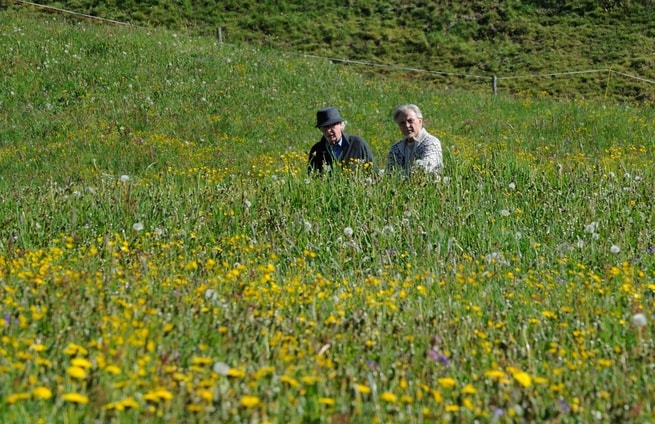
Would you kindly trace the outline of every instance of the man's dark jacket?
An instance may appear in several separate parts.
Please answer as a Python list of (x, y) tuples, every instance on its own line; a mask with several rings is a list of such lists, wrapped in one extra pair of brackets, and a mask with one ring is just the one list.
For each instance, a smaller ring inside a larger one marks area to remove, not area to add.
[[(344, 149), (338, 162), (345, 168), (354, 169), (359, 165), (363, 165), (370, 162), (369, 167), (373, 168), (374, 158), (371, 149), (361, 137), (343, 133), (342, 140)], [(308, 172), (314, 171), (323, 172), (326, 168), (333, 169), (335, 160), (334, 156), (327, 140), (323, 136), (310, 150), (309, 157)]]

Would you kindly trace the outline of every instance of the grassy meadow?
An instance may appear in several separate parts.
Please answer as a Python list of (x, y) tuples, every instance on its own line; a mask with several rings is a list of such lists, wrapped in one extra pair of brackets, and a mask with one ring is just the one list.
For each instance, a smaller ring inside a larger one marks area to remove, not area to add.
[[(153, 423), (222, 422), (247, 423), (588, 422), (652, 422), (655, 418), (655, 332), (655, 215), (654, 211), (655, 109), (600, 102), (555, 102), (532, 96), (513, 98), (439, 89), (410, 79), (374, 79), (329, 62), (246, 45), (217, 44), (216, 40), (177, 32), (106, 26), (12, 8), (0, 12), (0, 295), (0, 421), (4, 423)], [(335, 105), (348, 120), (346, 131), (367, 139), (383, 171), (389, 146), (401, 136), (390, 117), (394, 105), (416, 102), (423, 110), (427, 129), (442, 140), (446, 165), (441, 177), (335, 173), (329, 178), (310, 178), (306, 172), (307, 151), (321, 136), (314, 127), (317, 108)]]

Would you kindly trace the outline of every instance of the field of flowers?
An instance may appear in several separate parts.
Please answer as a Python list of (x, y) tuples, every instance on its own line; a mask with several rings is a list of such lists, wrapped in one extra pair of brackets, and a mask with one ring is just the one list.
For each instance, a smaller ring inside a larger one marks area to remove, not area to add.
[[(608, 104), (554, 103), (535, 98), (486, 98), (403, 80), (370, 80), (336, 64), (176, 33), (95, 25), (11, 8), (0, 12), (0, 281), (0, 421), (4, 423), (180, 422), (295, 423), (538, 422), (647, 422), (655, 420), (655, 213), (654, 209), (655, 108)], [(317, 108), (335, 105), (349, 121), (347, 131), (364, 136), (383, 170), (387, 148), (400, 136), (389, 115), (395, 105), (410, 102), (422, 106), (428, 130), (443, 141), (446, 167), (440, 178), (335, 174), (329, 179), (307, 177), (306, 152), (321, 135), (314, 127)]]

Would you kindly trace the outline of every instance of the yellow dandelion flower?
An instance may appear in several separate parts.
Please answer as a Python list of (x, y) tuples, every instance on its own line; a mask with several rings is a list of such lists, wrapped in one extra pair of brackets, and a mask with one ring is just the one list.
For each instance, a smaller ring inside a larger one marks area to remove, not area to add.
[(198, 397), (210, 403), (213, 399), (213, 395), (212, 391), (205, 389), (201, 389), (196, 392), (196, 393)]
[(148, 392), (143, 395), (143, 399), (147, 401), (154, 402), (159, 402), (159, 397), (153, 392)]
[(436, 390), (433, 390), (432, 393), (433, 399), (438, 403), (442, 403), (443, 401), (443, 396), (440, 391)]
[(456, 382), (453, 378), (447, 377), (443, 377), (445, 378), (440, 378), (437, 380), (440, 386), (447, 389), (456, 386)]
[(259, 397), (255, 396), (243, 395), (245, 396), (242, 396), (240, 401), (240, 405), (247, 408), (251, 408), (257, 406), (260, 402), (260, 401)]
[(118, 375), (122, 374), (120, 368), (114, 365), (110, 365), (105, 368), (105, 371), (111, 374)]
[(68, 402), (80, 404), (86, 404), (89, 402), (89, 398), (85, 395), (77, 393), (67, 393), (62, 396), (62, 399)]
[(547, 310), (541, 312), (541, 315), (545, 318), (549, 319), (553, 319), (557, 318), (556, 312), (555, 314), (554, 312)]
[(533, 376), (533, 383), (536, 384), (542, 385), (546, 385), (548, 384), (548, 380), (547, 379), (543, 377), (539, 377), (535, 376), (534, 378)]
[(383, 401), (390, 403), (395, 403), (397, 400), (397, 396), (390, 392), (385, 392), (380, 395), (380, 399)]
[(30, 393), (15, 393), (17, 394), (12, 394), (7, 396), (6, 398), (6, 402), (10, 404), (13, 404), (19, 401), (30, 399), (31, 395)]
[(524, 372), (518, 372), (513, 375), (513, 376), (516, 381), (524, 387), (530, 387), (532, 384), (532, 377), (528, 374)]
[(598, 360), (598, 365), (601, 367), (611, 367), (613, 363), (612, 360), (608, 359), (604, 359), (602, 358)]
[(130, 397), (129, 397), (119, 402), (126, 409), (136, 409), (139, 407), (139, 403), (134, 399)]
[(330, 406), (334, 406), (336, 403), (336, 401), (334, 399), (325, 397), (322, 397), (318, 399), (318, 403), (324, 405)]
[(469, 410), (473, 410), (475, 408), (471, 399), (467, 397), (465, 397), (462, 401), (462, 403), (463, 407)]
[(155, 392), (158, 397), (163, 400), (169, 400), (173, 399), (173, 394), (169, 391), (165, 389), (161, 388), (163, 389), (159, 389)]
[(297, 387), (301, 384), (298, 381), (291, 377), (284, 375), (279, 379), (283, 382), (288, 384), (293, 387)]
[(254, 378), (257, 380), (266, 376), (274, 372), (275, 368), (271, 366), (266, 366), (256, 371)]
[(245, 377), (245, 371), (241, 369), (231, 368), (227, 371), (227, 376), (235, 378), (241, 378)]
[(80, 355), (84, 356), (88, 355), (88, 350), (85, 348), (79, 345), (72, 343), (71, 342), (63, 352), (68, 355), (71, 356), (76, 355)]
[(143, 395), (143, 399), (149, 401), (158, 403), (163, 400), (169, 400), (173, 399), (173, 395), (170, 391), (160, 388), (149, 392)]
[(499, 370), (489, 370), (484, 373), (485, 376), (489, 378), (494, 378), (499, 379), (505, 377), (505, 373)]
[(312, 385), (316, 384), (319, 380), (319, 378), (315, 376), (304, 376), (300, 379), (302, 380), (304, 384), (308, 385)]
[(408, 395), (404, 395), (402, 396), (401, 397), (401, 402), (405, 403), (406, 404), (412, 404), (414, 401), (412, 397)]
[(46, 400), (51, 398), (52, 396), (52, 392), (49, 388), (42, 386), (35, 388), (32, 392), (32, 396), (37, 399), (42, 399)]
[(371, 390), (368, 386), (360, 384), (355, 384), (354, 387), (357, 392), (363, 394), (368, 394), (372, 391)]
[(450, 404), (451, 405), (446, 405), (445, 410), (447, 412), (457, 412), (459, 411), (459, 407), (458, 405)]
[(83, 368), (76, 366), (72, 366), (67, 369), (67, 374), (77, 379), (83, 379), (87, 376), (86, 372)]
[(195, 413), (200, 412), (204, 410), (204, 408), (202, 405), (194, 404), (189, 404), (187, 407), (187, 411)]
[(31, 349), (35, 351), (36, 352), (41, 352), (45, 350), (46, 349), (44, 345), (42, 344), (35, 344), (31, 346)]
[(193, 357), (191, 361), (192, 366), (193, 365), (206, 365), (213, 364), (213, 359), (206, 357)]
[(75, 366), (83, 369), (87, 369), (87, 370), (92, 368), (92, 366), (91, 362), (84, 358), (77, 357), (72, 359), (71, 363)]
[(124, 410), (124, 406), (119, 402), (112, 402), (105, 405), (104, 408), (108, 410), (122, 411)]
[(465, 394), (473, 394), (477, 393), (477, 391), (471, 384), (467, 384), (462, 390), (462, 393)]

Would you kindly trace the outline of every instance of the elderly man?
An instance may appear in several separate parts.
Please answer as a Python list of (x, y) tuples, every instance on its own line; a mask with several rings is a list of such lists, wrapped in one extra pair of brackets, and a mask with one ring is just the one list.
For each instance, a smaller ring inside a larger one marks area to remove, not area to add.
[(403, 136), (401, 140), (391, 146), (387, 159), (387, 167), (388, 171), (401, 170), (407, 175), (414, 170), (421, 169), (427, 173), (436, 174), (443, 168), (442, 150), (440, 140), (427, 132), (423, 125), (423, 116), (417, 105), (409, 104), (396, 107), (392, 114), (393, 121), (398, 125)]
[(318, 110), (317, 115), (317, 122), (316, 126), (322, 133), (321, 140), (312, 146), (309, 153), (308, 171), (311, 173), (315, 171), (320, 172), (332, 169), (337, 163), (345, 168), (353, 170), (359, 165), (372, 168), (374, 162), (374, 158), (371, 150), (365, 141), (359, 136), (347, 134), (343, 132), (346, 123), (336, 108), (329, 107)]

